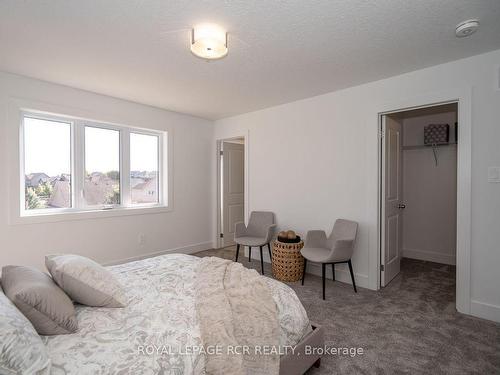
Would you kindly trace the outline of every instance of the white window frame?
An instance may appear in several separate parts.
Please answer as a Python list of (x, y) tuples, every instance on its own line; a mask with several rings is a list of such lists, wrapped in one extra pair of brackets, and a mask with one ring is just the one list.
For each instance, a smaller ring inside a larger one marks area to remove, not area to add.
[[(38, 218), (44, 221), (56, 221), (69, 219), (88, 218), (134, 214), (150, 213), (170, 211), (171, 207), (169, 200), (170, 194), (169, 186), (171, 178), (169, 165), (171, 161), (169, 152), (171, 139), (168, 132), (121, 125), (102, 121), (88, 120), (76, 117), (22, 109), (19, 113), (20, 118), (19, 133), (19, 200), (19, 213), (17, 223), (32, 219), (36, 222)], [(25, 172), (24, 157), (25, 153), (24, 138), (24, 117), (67, 123), (72, 127), (70, 132), (71, 142), (71, 208), (50, 208), (30, 210), (25, 209)], [(83, 188), (85, 176), (85, 126), (119, 131), (120, 139), (120, 205), (100, 205), (92, 206), (86, 205), (83, 196)], [(158, 137), (158, 202), (141, 204), (131, 204), (130, 175), (130, 133), (154, 136)]]

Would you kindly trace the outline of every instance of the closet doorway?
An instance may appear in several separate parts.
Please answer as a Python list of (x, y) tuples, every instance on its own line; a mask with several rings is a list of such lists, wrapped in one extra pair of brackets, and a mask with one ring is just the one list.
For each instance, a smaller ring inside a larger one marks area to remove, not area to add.
[(381, 251), (380, 268), (380, 286), (385, 287), (402, 272), (402, 261), (406, 268), (425, 265), (436, 268), (442, 267), (455, 275), (457, 244), (457, 158), (459, 125), (458, 120), (458, 102), (381, 114), (382, 137), (380, 179), (381, 184), (380, 205), (380, 247)]

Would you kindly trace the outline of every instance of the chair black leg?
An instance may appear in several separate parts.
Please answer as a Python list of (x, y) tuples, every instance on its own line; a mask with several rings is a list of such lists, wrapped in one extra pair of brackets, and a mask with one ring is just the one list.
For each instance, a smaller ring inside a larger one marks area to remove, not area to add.
[(268, 243), (267, 245), (269, 253), (270, 261), (272, 265), (272, 254), (270, 244)]
[(304, 285), (305, 275), (306, 273), (307, 259), (304, 258), (304, 265), (302, 279), (302, 285)]
[(331, 264), (332, 268), (332, 279), (333, 281), (337, 280), (335, 278), (335, 264), (333, 263)]
[(356, 294), (357, 292), (354, 276), (351, 260), (349, 260), (348, 263), (349, 268), (351, 276), (353, 287)]
[(320, 358), (315, 362), (314, 362), (313, 366), (316, 368), (319, 368), (321, 365), (321, 358)]
[(251, 246), (248, 246), (249, 252), (249, 256), (248, 261), (251, 262), (251, 253), (252, 249)]
[(240, 244), (237, 244), (236, 253), (236, 260), (234, 261), (238, 262), (239, 251), (240, 249)]
[(263, 253), (263, 247), (261, 246), (259, 246), (260, 252), (261, 266), (261, 270), (263, 276), (264, 274), (264, 270)]
[(325, 282), (326, 276), (325, 278), (326, 264), (324, 263), (322, 263), (322, 296), (324, 301), (325, 299)]

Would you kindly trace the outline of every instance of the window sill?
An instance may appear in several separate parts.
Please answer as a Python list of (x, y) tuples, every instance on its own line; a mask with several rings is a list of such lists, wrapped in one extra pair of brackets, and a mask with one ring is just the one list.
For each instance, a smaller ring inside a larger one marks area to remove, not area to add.
[(99, 219), (115, 217), (137, 215), (159, 214), (172, 211), (172, 207), (168, 206), (143, 206), (139, 207), (122, 207), (110, 209), (100, 209), (86, 210), (71, 212), (66, 211), (60, 212), (53, 212), (37, 214), (12, 217), (9, 224), (13, 225), (31, 224), (44, 223), (59, 222), (79, 220)]

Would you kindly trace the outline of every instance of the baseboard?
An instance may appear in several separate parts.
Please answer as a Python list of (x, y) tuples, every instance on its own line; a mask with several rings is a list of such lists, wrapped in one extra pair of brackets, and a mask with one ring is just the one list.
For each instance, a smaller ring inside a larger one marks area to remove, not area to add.
[(500, 306), (485, 303), (474, 300), (471, 300), (471, 308), (470, 315), (481, 318), (497, 322), (500, 322)]
[(206, 241), (208, 242), (199, 243), (181, 247), (149, 253), (139, 255), (118, 260), (116, 260), (104, 263), (105, 266), (109, 266), (121, 264), (153, 257), (161, 255), (169, 254), (173, 253), (192, 254), (200, 251), (207, 250), (212, 248), (212, 241)]
[(428, 251), (424, 250), (412, 249), (403, 249), (402, 253), (403, 257), (414, 259), (427, 261), (445, 264), (452, 265), (456, 265), (456, 254), (451, 255)]
[[(347, 264), (340, 264), (335, 266), (335, 271), (336, 281), (352, 284), (350, 273), (347, 267)], [(361, 274), (354, 272), (355, 280), (357, 286), (369, 289), (369, 279), (367, 275)], [(321, 265), (314, 263), (309, 263), (307, 266), (306, 273), (321, 277)], [(258, 248), (252, 248), (252, 259), (260, 261), (260, 254)], [(268, 253), (267, 247), (263, 249), (264, 262), (270, 263), (270, 259)], [(326, 278), (332, 280), (332, 274), (330, 265), (328, 265), (326, 271)], [(248, 250), (246, 247), (244, 253), (245, 257), (248, 257)]]

